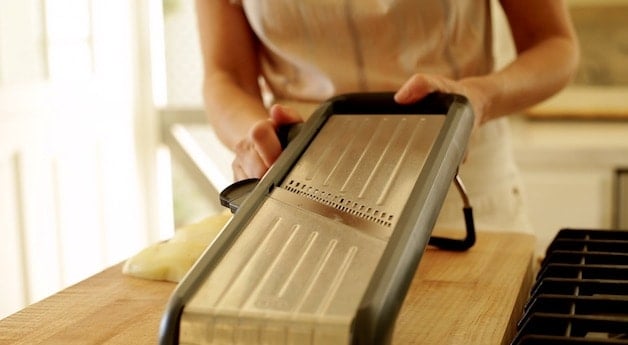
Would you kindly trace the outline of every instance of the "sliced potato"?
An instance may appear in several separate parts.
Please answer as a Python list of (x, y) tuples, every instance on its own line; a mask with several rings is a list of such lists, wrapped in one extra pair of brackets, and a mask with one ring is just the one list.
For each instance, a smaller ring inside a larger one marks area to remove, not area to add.
[(145, 279), (179, 282), (232, 216), (228, 211), (223, 213), (207, 217), (198, 222), (184, 226), (176, 230), (174, 235), (170, 240), (154, 244), (144, 249), (126, 261), (123, 267), (123, 274)]

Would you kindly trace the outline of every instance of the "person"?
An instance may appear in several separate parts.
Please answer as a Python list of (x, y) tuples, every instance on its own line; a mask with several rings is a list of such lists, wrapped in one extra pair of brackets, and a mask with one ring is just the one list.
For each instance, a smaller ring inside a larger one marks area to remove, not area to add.
[[(197, 0), (197, 17), (204, 70), (203, 91), (206, 113), (220, 140), (236, 153), (232, 166), (235, 180), (262, 176), (282, 152), (276, 133), (277, 126), (303, 121), (320, 102), (335, 95), (350, 92), (394, 91), (397, 103), (412, 103), (435, 91), (456, 93), (468, 97), (475, 115), (474, 128), (466, 159), (459, 170), (473, 205), (477, 229), (531, 231), (525, 210), (522, 184), (510, 144), (507, 115), (516, 113), (549, 97), (567, 85), (575, 73), (578, 62), (578, 45), (565, 0), (488, 0), (466, 1), (436, 0)], [(516, 55), (509, 64), (496, 70), (493, 54), (493, 14), (497, 3), (507, 19)], [(463, 226), (460, 198), (452, 188), (441, 211), (438, 222), (442, 227), (457, 228)]]

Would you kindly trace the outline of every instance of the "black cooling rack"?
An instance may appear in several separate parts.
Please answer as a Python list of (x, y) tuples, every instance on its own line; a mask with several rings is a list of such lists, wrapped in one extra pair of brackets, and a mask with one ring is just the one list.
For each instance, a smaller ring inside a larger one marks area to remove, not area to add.
[(518, 331), (511, 345), (544, 345), (583, 344), (592, 345), (615, 344), (628, 344), (628, 231), (614, 230), (561, 229), (548, 248), (536, 281), (517, 327)]

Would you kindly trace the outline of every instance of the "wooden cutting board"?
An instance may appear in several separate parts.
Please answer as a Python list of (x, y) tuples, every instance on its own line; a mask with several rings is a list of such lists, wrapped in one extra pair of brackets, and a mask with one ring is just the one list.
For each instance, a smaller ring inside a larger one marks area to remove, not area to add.
[[(506, 344), (514, 332), (513, 323), (519, 318), (521, 305), (525, 302), (531, 281), (534, 238), (528, 235), (507, 233), (487, 233), (479, 233), (476, 245), (469, 252), (458, 253), (429, 249), (425, 253), (397, 321), (393, 339), (394, 344)], [(173, 283), (143, 280), (122, 275), (121, 265), (117, 265), (0, 321), (0, 344), (157, 344), (159, 323), (170, 294), (175, 287)]]

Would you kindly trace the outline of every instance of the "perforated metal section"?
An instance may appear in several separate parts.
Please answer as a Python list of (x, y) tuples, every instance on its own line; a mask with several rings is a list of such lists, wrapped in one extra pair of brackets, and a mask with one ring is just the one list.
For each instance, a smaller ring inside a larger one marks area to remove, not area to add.
[(307, 198), (350, 214), (376, 223), (386, 227), (391, 227), (394, 215), (345, 198), (340, 195), (322, 191), (316, 188), (311, 187), (306, 184), (291, 180), (286, 184), (284, 188), (289, 191), (296, 194)]
[(414, 116), (394, 115), (334, 115), (328, 121), (297, 163), (280, 187), (287, 191), (368, 221), (383, 227), (394, 227), (398, 211), (403, 208), (422, 169), (444, 121), (445, 116), (429, 115)]

